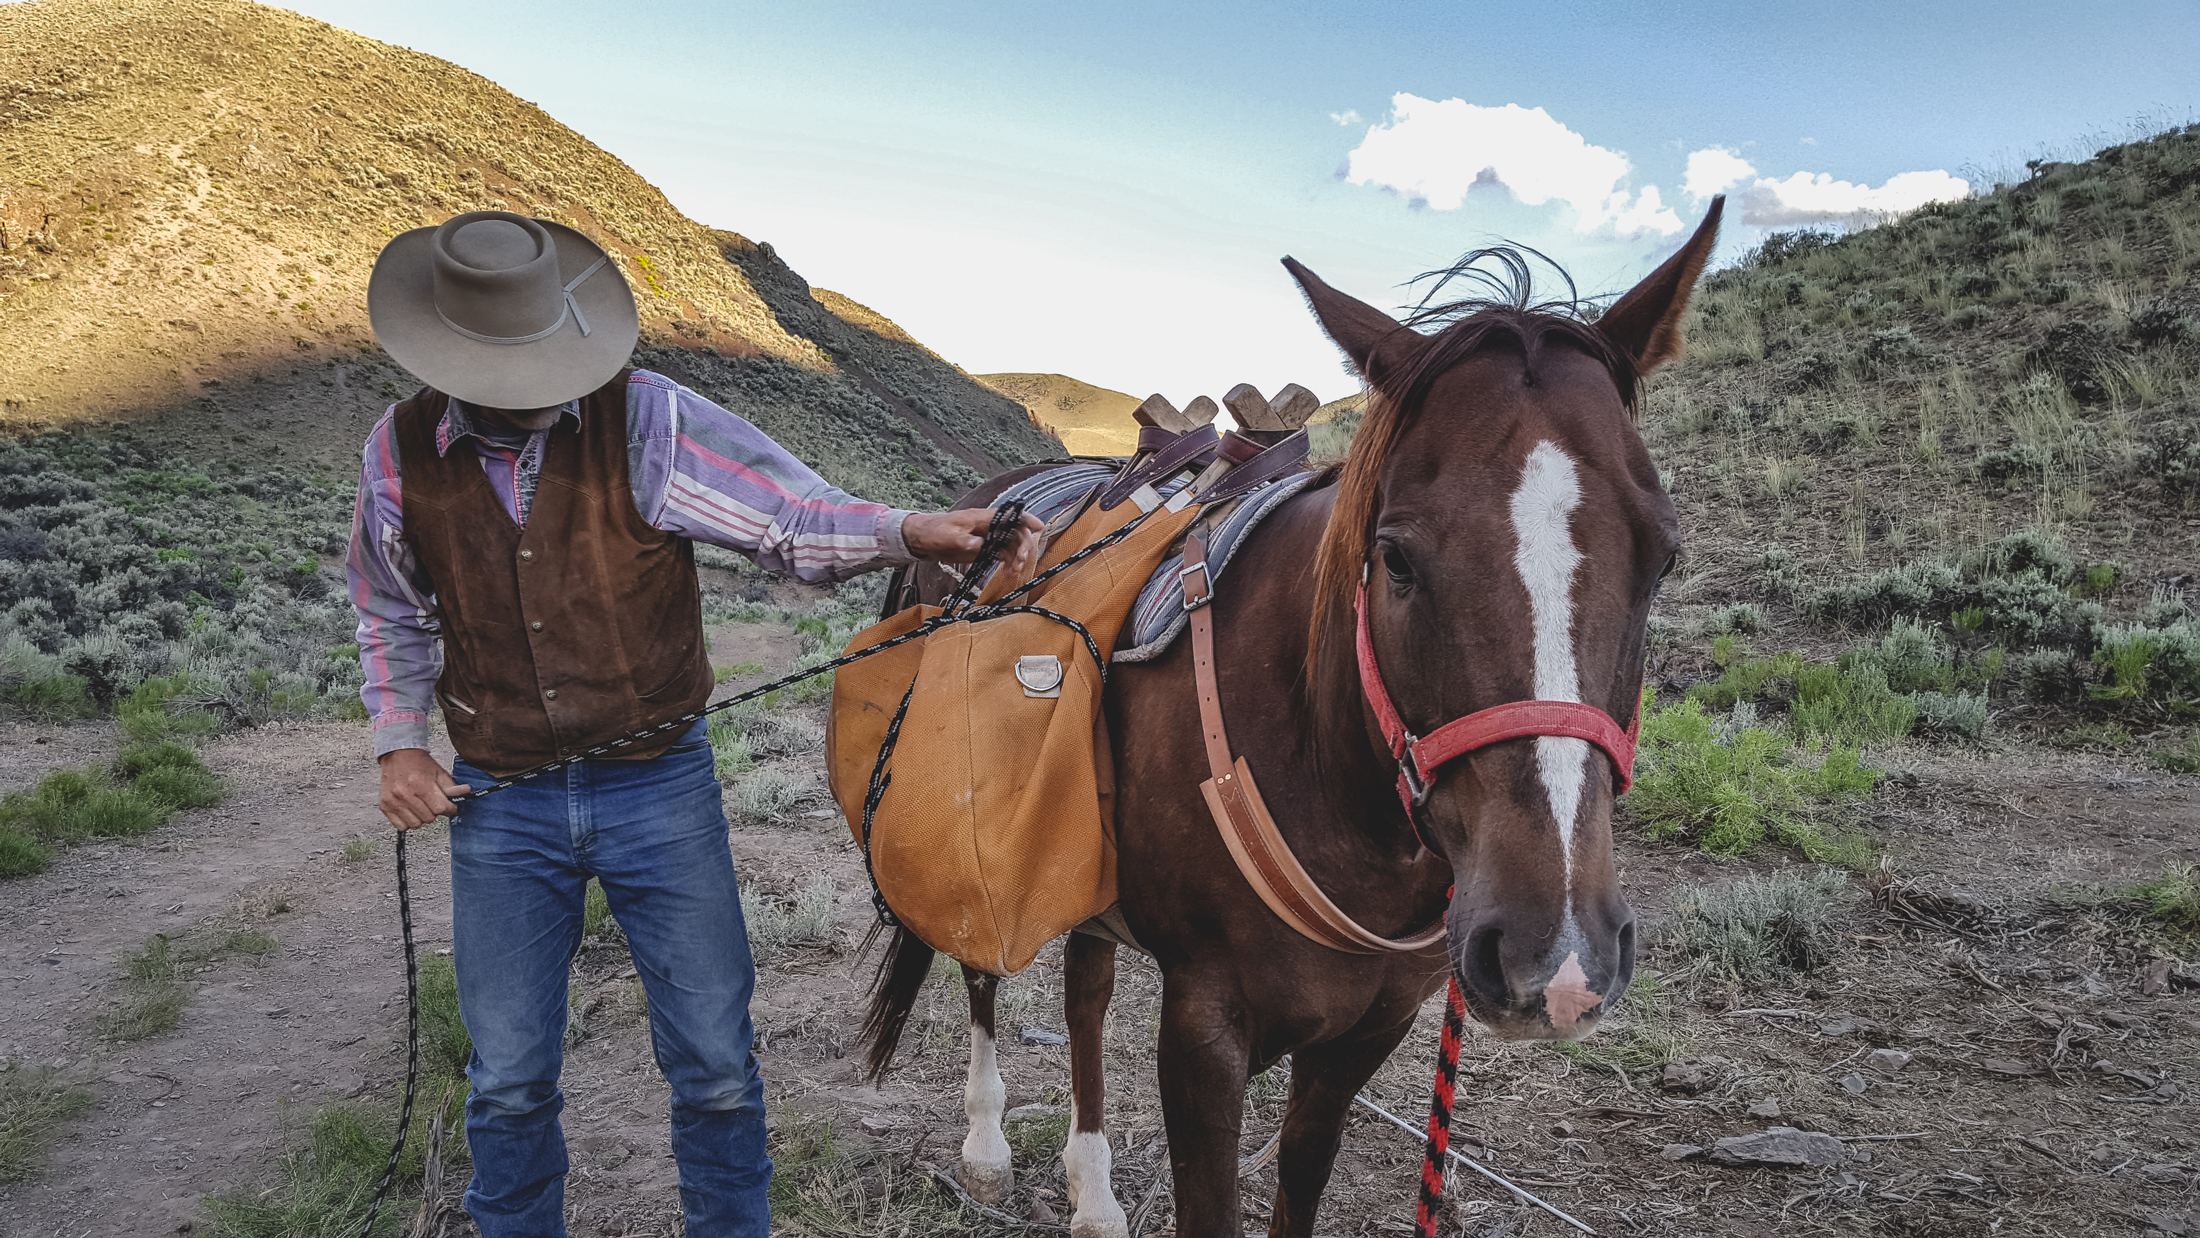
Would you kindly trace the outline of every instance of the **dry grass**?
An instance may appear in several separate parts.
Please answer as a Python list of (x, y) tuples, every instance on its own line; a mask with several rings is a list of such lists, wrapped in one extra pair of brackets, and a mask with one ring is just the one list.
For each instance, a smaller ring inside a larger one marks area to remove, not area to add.
[(0, 1062), (0, 1187), (30, 1177), (41, 1164), (56, 1127), (92, 1103), (90, 1094), (61, 1082), (51, 1069), (32, 1068), (14, 1062)]

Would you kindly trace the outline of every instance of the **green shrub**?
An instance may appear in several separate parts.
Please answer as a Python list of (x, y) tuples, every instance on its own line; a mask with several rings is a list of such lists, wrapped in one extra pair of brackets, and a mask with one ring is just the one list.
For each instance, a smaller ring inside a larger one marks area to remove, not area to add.
[(1982, 738), (1988, 723), (1987, 697), (1982, 693), (1960, 692), (1950, 695), (1935, 691), (1911, 693), (1909, 699), (1915, 711), (1915, 731), (1921, 735), (1976, 740)]
[(2160, 878), (2135, 885), (2130, 892), (2142, 905), (2143, 919), (2180, 933), (2200, 934), (2200, 869), (2190, 863), (2171, 862), (2165, 865)]
[(1692, 985), (1708, 981), (1753, 984), (1814, 970), (1828, 961), (1834, 944), (1830, 921), (1836, 902), (1849, 886), (1844, 874), (1819, 868), (1801, 873), (1790, 870), (1746, 876), (1722, 885), (1690, 885), (1676, 892), (1671, 913), (1660, 928), (1659, 942), (1680, 961), (1671, 971)]
[(1878, 775), (1861, 765), (1853, 748), (1834, 748), (1814, 767), (1797, 762), (1785, 735), (1747, 725), (1731, 727), (1724, 735), (1698, 702), (1691, 699), (1673, 707), (1651, 711), (1643, 725), (1634, 789), (1627, 801), (1655, 837), (1693, 836), (1705, 850), (1727, 854), (1744, 853), (1766, 838), (1798, 846), (1814, 858), (1842, 850), (1826, 841), (1808, 819), (1815, 805), (1867, 796)]
[(14, 826), (0, 825), (0, 877), (28, 876), (41, 872), (51, 863), (52, 854), (49, 849), (41, 845), (33, 835)]
[(1891, 690), (1884, 672), (1877, 664), (1850, 653), (1837, 666), (1806, 666), (1796, 677), (1797, 698), (1790, 711), (1792, 731), (1798, 741), (1851, 747), (1897, 739), (1910, 734), (1916, 717), (1916, 706), (1905, 696)]
[(2151, 759), (2157, 767), (2169, 772), (2191, 774), (2200, 772), (2200, 729), (2189, 733), (2184, 744), (2156, 750)]
[(36, 1069), (0, 1060), (0, 1187), (29, 1178), (42, 1162), (55, 1127), (92, 1103), (91, 1094), (58, 1081), (52, 1069)]
[(1762, 608), (1752, 603), (1741, 603), (1716, 611), (1705, 620), (1706, 632), (1717, 634), (1755, 634), (1763, 632), (1767, 626), (1767, 620)]

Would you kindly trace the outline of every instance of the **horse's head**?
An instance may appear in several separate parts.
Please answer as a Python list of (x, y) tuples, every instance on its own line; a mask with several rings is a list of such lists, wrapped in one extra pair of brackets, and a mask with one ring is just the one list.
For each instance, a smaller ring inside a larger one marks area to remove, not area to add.
[[(1635, 717), (1643, 684), (1645, 628), (1654, 593), (1680, 547), (1675, 512), (1633, 423), (1638, 378), (1681, 352), (1680, 319), (1717, 234), (1717, 202), (1692, 240), (1593, 323), (1529, 305), (1519, 255), (1500, 251), (1516, 275), (1510, 300), (1457, 306), (1445, 327), (1427, 335), (1335, 290), (1287, 259), (1326, 330), (1359, 366), (1371, 393), (1322, 545), (1310, 682), (1322, 717), (1362, 719), (1347, 742), (1389, 747), (1350, 648), (1363, 579), (1367, 639), (1398, 718), (1415, 737), (1497, 705), (1530, 700), (1585, 703), (1626, 727)], [(1450, 864), (1455, 879), (1448, 917), (1450, 959), (1475, 1016), (1506, 1037), (1585, 1036), (1628, 986), (1635, 961), (1635, 922), (1614, 875), (1611, 815), (1621, 775), (1608, 751), (1585, 739), (1538, 733), (1479, 746), (1427, 774), (1417, 820), (1424, 844)], [(1583, 710), (1555, 715), (1601, 721)]]

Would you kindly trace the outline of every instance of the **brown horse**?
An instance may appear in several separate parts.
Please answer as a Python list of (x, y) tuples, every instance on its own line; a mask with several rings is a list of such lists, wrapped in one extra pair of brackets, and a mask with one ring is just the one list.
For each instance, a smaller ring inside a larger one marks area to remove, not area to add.
[[(1445, 918), (1449, 951), (1343, 955), (1294, 933), (1239, 875), (1198, 788), (1207, 775), (1188, 639), (1158, 661), (1115, 668), (1106, 707), (1118, 785), (1117, 839), (1122, 921), (1165, 976), (1158, 1064), (1181, 1238), (1238, 1236), (1237, 1160), (1247, 1080), (1289, 1053), (1293, 1066), (1270, 1235), (1308, 1238), (1353, 1096), (1399, 1043), (1451, 967), (1476, 1018), (1507, 1039), (1585, 1036), (1626, 989), (1634, 963), (1634, 920), (1614, 877), (1610, 816), (1619, 780), (1610, 758), (1581, 739), (1534, 735), (1491, 745), (1445, 767), (1413, 824), (1396, 793), (1397, 771), (1365, 697), (1355, 657), (1355, 596), (1365, 578), (1374, 653), (1404, 722), (1417, 734), (1486, 707), (1527, 699), (1586, 702), (1627, 723), (1640, 702), (1646, 616), (1680, 543), (1673, 509), (1632, 421), (1641, 377), (1681, 352), (1679, 321), (1717, 235), (1718, 202), (1690, 242), (1594, 322), (1529, 304), (1523, 281), (1505, 301), (1454, 304), (1442, 328), (1426, 334), (1332, 288), (1287, 258), (1319, 321), (1365, 377), (1372, 399), (1346, 465), (1272, 514), (1233, 561), (1214, 601), (1223, 714), (1286, 840), (1332, 901), (1372, 932), (1398, 939)], [(1065, 965), (1074, 1121), (1065, 1154), (1076, 1238), (1123, 1238), (1127, 1221), (1112, 1192), (1103, 1117), (1101, 1029), (1113, 986), (1115, 944), (1078, 932), (1067, 943)], [(994, 977), (965, 970), (974, 1026), (961, 1180), (979, 1199), (998, 1201), (1011, 1179), (993, 1037)], [(873, 992), (871, 1068), (883, 1073), (932, 952), (902, 933)], [(912, 583), (928, 601), (947, 593), (948, 577), (930, 568)], [(988, 505), (1022, 470), (980, 489), (965, 504)]]

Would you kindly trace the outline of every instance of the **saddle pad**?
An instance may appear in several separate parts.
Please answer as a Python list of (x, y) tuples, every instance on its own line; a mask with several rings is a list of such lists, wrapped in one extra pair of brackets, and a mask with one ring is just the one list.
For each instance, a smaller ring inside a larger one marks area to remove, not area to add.
[[(1182, 557), (1180, 553), (1163, 560), (1141, 591), (1118, 641), (1119, 647), (1110, 660), (1114, 663), (1135, 663), (1153, 659), (1163, 654), (1187, 625), (1181, 591)], [(1207, 560), (1211, 586), (1250, 532), (1269, 514), (1320, 476), (1315, 472), (1303, 472), (1266, 484), (1233, 501), (1236, 505), (1208, 537)]]
[[(1081, 503), (1091, 491), (1112, 481), (1118, 474), (1118, 469), (1102, 464), (1072, 463), (1033, 476), (1013, 485), (995, 500), (996, 505), (1014, 501), (1023, 501), (1027, 513), (1049, 524)], [(1191, 477), (1179, 476), (1156, 488), (1163, 499), (1172, 497), (1190, 483)], [(952, 574), (956, 572), (952, 565), (938, 565)], [(988, 568), (987, 579), (991, 578), (994, 569)]]

